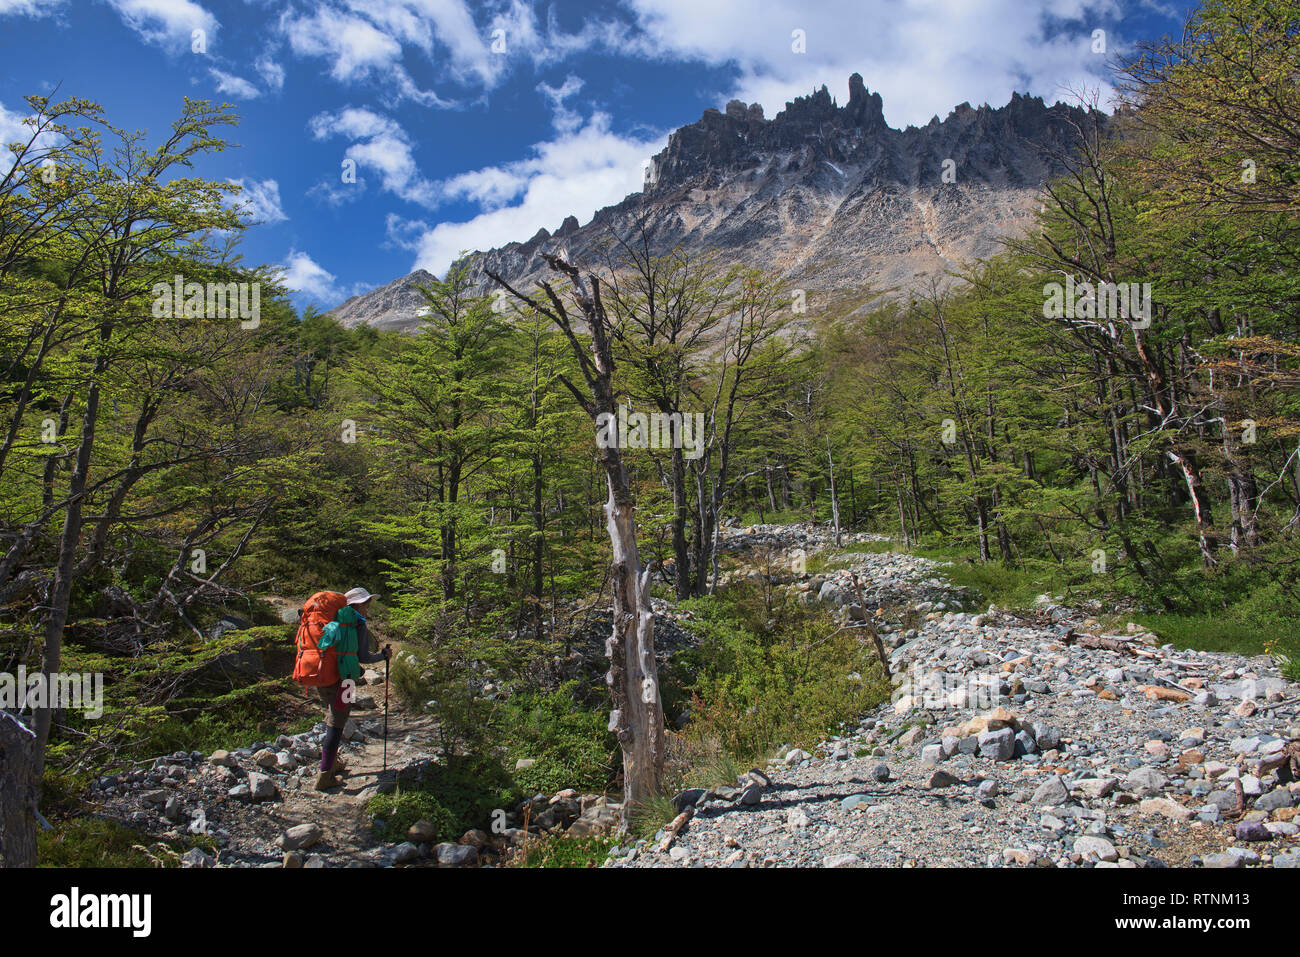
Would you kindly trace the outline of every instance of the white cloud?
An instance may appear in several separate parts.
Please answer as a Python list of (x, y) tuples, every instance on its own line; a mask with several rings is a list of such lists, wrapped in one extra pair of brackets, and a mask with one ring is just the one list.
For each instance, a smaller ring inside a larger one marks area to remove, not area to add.
[(18, 16), (41, 17), (51, 14), (63, 6), (66, 0), (0, 0), (0, 16)]
[(577, 129), (582, 124), (581, 115), (565, 106), (565, 100), (579, 91), (584, 84), (582, 80), (570, 73), (560, 87), (553, 87), (543, 82), (538, 84), (537, 88), (551, 104), (553, 111), (553, 124), (560, 133), (568, 133)]
[(308, 253), (291, 250), (282, 266), (284, 285), (289, 289), (322, 303), (335, 304), (347, 298), (336, 285), (336, 277), (313, 260)]
[(475, 19), (474, 5), (462, 0), (333, 0), (308, 9), (290, 8), (281, 15), (278, 29), (295, 55), (325, 59), (330, 65), (330, 75), (342, 83), (373, 79), (394, 85), (397, 96), (441, 108), (458, 105), (416, 85), (404, 60), (409, 51), (436, 68), (438, 81), (487, 92), (499, 86), (515, 61), (528, 60), (537, 66), (597, 47), (627, 53), (630, 25), (618, 21), (587, 18), (578, 33), (564, 33), (551, 12), (543, 26), (534, 12), (534, 0), (507, 0), (489, 5), (495, 9), (480, 22)]
[[(643, 186), (643, 161), (664, 146), (664, 136), (641, 140), (617, 135), (609, 130), (609, 116), (597, 112), (581, 127), (533, 147), (533, 157), (513, 163), (464, 173), (439, 184), (444, 199), (470, 199), (487, 208), (467, 222), (439, 224), (415, 237), (411, 222), (389, 219), (389, 236), (395, 243), (417, 250), (415, 266), (441, 275), (463, 250), (485, 250), (513, 241), (524, 241), (544, 227), (554, 231), (569, 214), (584, 222), (600, 208), (620, 201)], [(512, 206), (499, 205), (504, 199), (519, 199)]]
[[(1013, 91), (1026, 91), (1051, 101), (1064, 96), (1067, 88), (1099, 87), (1106, 93), (1105, 57), (1091, 52), (1091, 30), (1112, 25), (1121, 12), (1116, 0), (912, 0), (826, 0), (812, 5), (799, 0), (751, 0), (740, 17), (729, 0), (626, 0), (642, 31), (633, 54), (732, 66), (739, 74), (732, 88), (719, 94), (761, 104), (770, 118), (787, 102), (826, 83), (842, 105), (847, 94), (847, 76), (860, 72), (869, 88), (882, 94), (886, 118), (892, 125), (923, 124), (933, 115), (945, 116), (959, 102), (1005, 104)], [(804, 30), (807, 53), (792, 52), (792, 32)], [(1109, 54), (1117, 52), (1117, 38), (1111, 33)]]
[[(16, 142), (26, 144), (32, 135), (34, 128), (24, 123), (24, 119), (32, 115), (25, 107), (22, 111), (9, 110), (0, 102), (0, 169), (7, 171), (12, 162), (13, 154), (8, 151), (9, 144)], [(60, 134), (47, 130), (41, 134), (33, 144), (32, 149), (35, 153), (55, 147), (61, 140)], [(32, 153), (28, 153), (28, 158), (32, 159)]]
[(6, 148), (11, 142), (26, 142), (31, 135), (32, 128), (21, 122), (27, 114), (9, 110), (0, 102), (0, 148)]
[(254, 223), (263, 224), (271, 224), (288, 220), (282, 208), (278, 183), (275, 179), (260, 180), (229, 179), (228, 181), (243, 188), (237, 197), (231, 197), (231, 204), (241, 209), (241, 216)]
[(323, 5), (309, 15), (290, 9), (282, 14), (278, 25), (293, 52), (300, 56), (324, 58), (331, 63), (330, 75), (341, 83), (368, 79), (374, 75), (395, 80), (400, 95), (428, 105), (439, 106), (450, 105), (432, 92), (419, 89), (402, 63), (402, 43), (364, 17)]
[(209, 46), (219, 25), (215, 17), (193, 0), (107, 0), (127, 26), (148, 42), (172, 49), (190, 49), (192, 34), (195, 29), (204, 31)]
[(226, 73), (215, 68), (210, 68), (209, 72), (217, 82), (217, 92), (224, 94), (249, 99), (258, 98), (262, 92), (252, 83), (240, 77)]
[(405, 218), (395, 213), (388, 213), (385, 220), (387, 239), (386, 246), (396, 247), (413, 251), (418, 249), (420, 239), (429, 228), (428, 223), (423, 220)]
[(263, 53), (254, 63), (254, 67), (270, 89), (279, 90), (283, 88), (285, 80), (285, 72), (282, 66), (274, 61), (269, 53)]
[(321, 113), (311, 119), (309, 127), (314, 137), (321, 140), (337, 135), (354, 141), (345, 152), (345, 157), (353, 159), (359, 170), (368, 170), (378, 174), (381, 188), (408, 201), (427, 206), (436, 205), (438, 192), (435, 184), (421, 176), (414, 158), (411, 139), (399, 124), (387, 117), (367, 109), (350, 107), (336, 113)]

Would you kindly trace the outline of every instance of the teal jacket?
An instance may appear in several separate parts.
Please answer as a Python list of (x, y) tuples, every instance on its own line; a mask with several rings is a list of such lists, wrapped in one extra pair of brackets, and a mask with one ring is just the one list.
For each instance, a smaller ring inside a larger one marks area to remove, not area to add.
[(364, 626), (365, 619), (351, 606), (345, 606), (338, 612), (334, 621), (327, 624), (317, 647), (324, 650), (332, 647), (336, 649), (339, 674), (342, 679), (356, 679), (361, 677), (359, 658), (358, 625)]

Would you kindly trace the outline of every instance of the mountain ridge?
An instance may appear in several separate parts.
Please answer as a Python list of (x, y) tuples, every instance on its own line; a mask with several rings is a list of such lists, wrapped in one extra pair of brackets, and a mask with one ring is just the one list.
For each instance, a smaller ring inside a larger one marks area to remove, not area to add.
[[(808, 273), (807, 288), (823, 290), (867, 285), (883, 294), (907, 291), (935, 277), (944, 285), (953, 266), (996, 253), (1003, 238), (1023, 233), (1030, 224), (1042, 184), (1057, 173), (1084, 123), (1105, 115), (1015, 92), (1004, 107), (958, 105), (941, 121), (937, 115), (924, 126), (890, 127), (883, 117), (883, 101), (855, 72), (849, 79), (849, 100), (841, 107), (825, 87), (791, 101), (770, 120), (759, 105), (733, 100), (722, 110), (707, 108), (697, 122), (678, 128), (648, 164), (643, 189), (597, 211), (585, 226), (570, 214), (553, 233), (542, 227), (529, 239), (469, 254), (470, 273), (478, 289), (489, 290), (488, 268), (520, 286), (548, 277), (539, 252), (559, 252), (588, 266), (603, 262), (602, 242), (612, 231), (625, 235), (643, 220), (661, 249), (683, 244), (689, 253), (716, 250), (726, 261), (770, 267), (785, 275)], [(416, 287), (433, 276), (419, 269), (360, 296), (355, 296), (329, 311), (344, 324), (406, 329), (418, 328), (423, 299)]]

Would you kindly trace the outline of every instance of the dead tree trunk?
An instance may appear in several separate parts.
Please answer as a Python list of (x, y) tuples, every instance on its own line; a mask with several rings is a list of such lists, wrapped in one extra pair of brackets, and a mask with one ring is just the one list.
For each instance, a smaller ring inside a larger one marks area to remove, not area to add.
[(17, 720), (4, 712), (0, 712), (0, 868), (33, 867), (36, 862), (36, 833), (37, 789), (35, 735)]
[(830, 444), (830, 439), (828, 434), (827, 439), (827, 450), (829, 469), (829, 483), (835, 546), (838, 548), (842, 546), (842, 537), (833, 460)]
[(617, 435), (617, 410), (613, 382), (614, 363), (610, 338), (616, 334), (602, 304), (600, 278), (590, 273), (584, 278), (574, 266), (556, 256), (543, 255), (548, 264), (572, 283), (571, 295), (592, 335), (589, 349), (579, 340), (568, 309), (549, 283), (539, 283), (546, 301), (523, 294), (490, 269), (486, 274), (518, 300), (552, 321), (564, 334), (586, 382), (585, 391), (565, 377), (561, 379), (599, 430), (613, 431), (615, 440), (596, 444), (607, 479), (606, 525), (611, 545), (611, 581), (613, 585), (613, 627), (605, 646), (610, 665), (606, 678), (613, 702), (608, 726), (620, 743), (623, 757), (625, 810), (638, 806), (659, 793), (664, 761), (664, 720), (654, 647), (654, 615), (650, 599), (650, 566), (641, 567), (634, 518), (635, 498), (621, 451), (624, 436)]

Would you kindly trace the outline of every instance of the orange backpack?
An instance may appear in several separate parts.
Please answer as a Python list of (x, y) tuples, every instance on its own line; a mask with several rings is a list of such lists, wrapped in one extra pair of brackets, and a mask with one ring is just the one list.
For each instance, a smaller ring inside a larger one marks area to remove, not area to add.
[(340, 593), (323, 591), (310, 596), (302, 610), (296, 637), (297, 657), (293, 674), (294, 680), (306, 686), (329, 686), (340, 682), (336, 648), (331, 648), (321, 651), (318, 646), (326, 625), (334, 620), (339, 610), (346, 606), (346, 596)]

